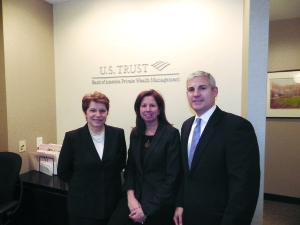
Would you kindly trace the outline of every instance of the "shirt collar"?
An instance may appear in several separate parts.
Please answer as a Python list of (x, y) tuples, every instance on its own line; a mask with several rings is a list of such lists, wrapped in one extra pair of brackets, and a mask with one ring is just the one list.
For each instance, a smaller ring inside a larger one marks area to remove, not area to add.
[(201, 118), (201, 120), (205, 122), (206, 123), (207, 123), (209, 119), (215, 110), (216, 109), (216, 105), (214, 105), (214, 106), (209, 109), (209, 110), (199, 117), (198, 117), (196, 113), (194, 122), (195, 123), (197, 118)]

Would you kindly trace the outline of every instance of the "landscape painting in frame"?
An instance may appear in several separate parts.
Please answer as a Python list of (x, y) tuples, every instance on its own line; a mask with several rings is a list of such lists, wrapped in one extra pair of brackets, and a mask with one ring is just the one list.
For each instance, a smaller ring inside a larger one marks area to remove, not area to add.
[(282, 72), (269, 72), (268, 75), (267, 98), (267, 117), (300, 117), (300, 71), (284, 71)]

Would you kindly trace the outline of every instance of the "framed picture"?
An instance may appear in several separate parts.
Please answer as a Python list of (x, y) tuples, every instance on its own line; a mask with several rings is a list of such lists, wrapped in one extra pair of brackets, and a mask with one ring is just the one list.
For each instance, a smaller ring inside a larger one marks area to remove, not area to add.
[(268, 72), (267, 93), (267, 109), (266, 111), (267, 117), (300, 117), (300, 70), (295, 71)]

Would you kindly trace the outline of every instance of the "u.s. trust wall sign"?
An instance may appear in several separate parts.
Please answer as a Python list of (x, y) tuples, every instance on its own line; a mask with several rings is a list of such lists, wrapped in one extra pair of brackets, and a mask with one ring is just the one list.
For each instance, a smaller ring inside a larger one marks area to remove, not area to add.
[[(100, 66), (98, 72), (99, 76), (93, 77), (91, 79), (93, 85), (101, 85), (122, 84), (126, 84), (149, 83), (163, 83), (180, 82), (180, 74), (175, 72), (170, 72), (173, 69), (170, 63), (163, 61), (157, 61), (153, 63), (146, 63), (126, 65), (116, 65)], [(163, 72), (167, 70), (168, 72)]]

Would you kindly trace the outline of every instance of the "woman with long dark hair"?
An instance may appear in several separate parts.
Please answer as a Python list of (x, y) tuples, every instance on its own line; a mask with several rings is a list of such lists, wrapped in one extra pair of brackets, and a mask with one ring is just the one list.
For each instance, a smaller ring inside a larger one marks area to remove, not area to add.
[(130, 146), (128, 152), (128, 159), (124, 175), (125, 181), (123, 185), (124, 196), (119, 203), (108, 224), (111, 225), (121, 225), (139, 223), (148, 224), (163, 225), (174, 224), (173, 219), (175, 195), (175, 184), (180, 168), (180, 138), (179, 131), (168, 122), (165, 113), (165, 104), (161, 95), (156, 90), (142, 91), (137, 97), (134, 106), (136, 117), (136, 125), (133, 129), (130, 136)]

